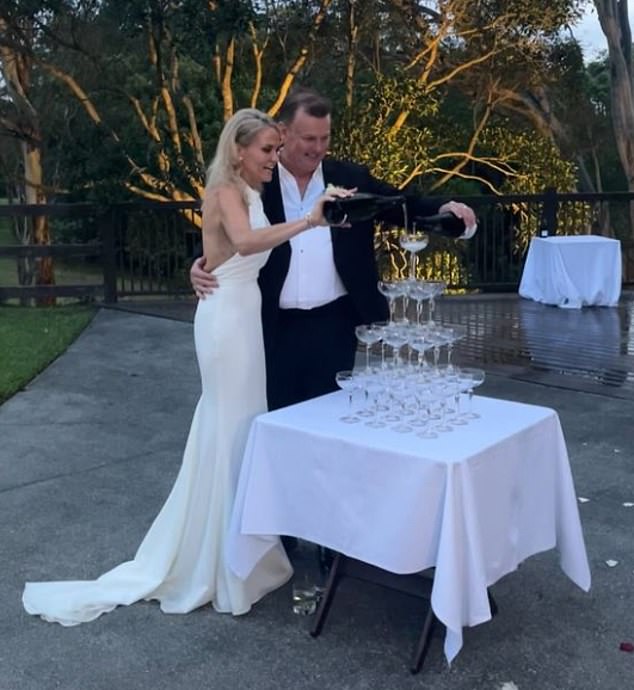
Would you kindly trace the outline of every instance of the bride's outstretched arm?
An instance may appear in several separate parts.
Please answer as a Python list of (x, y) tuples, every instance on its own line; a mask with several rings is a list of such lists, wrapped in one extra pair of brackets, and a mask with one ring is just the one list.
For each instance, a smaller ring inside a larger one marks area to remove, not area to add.
[[(212, 225), (218, 218), (227, 237), (237, 252), (242, 255), (247, 255), (264, 251), (271, 249), (308, 229), (317, 225), (327, 225), (323, 215), (323, 203), (336, 197), (330, 192), (321, 195), (310, 212), (298, 220), (276, 224), (263, 228), (251, 228), (249, 221), (248, 213), (240, 192), (235, 186), (227, 185), (210, 191), (210, 199), (205, 198), (205, 204), (203, 208), (203, 237), (205, 236), (206, 220)], [(204, 207), (217, 209), (218, 216), (212, 212), (207, 215)], [(348, 191), (342, 190), (338, 195), (347, 195)]]

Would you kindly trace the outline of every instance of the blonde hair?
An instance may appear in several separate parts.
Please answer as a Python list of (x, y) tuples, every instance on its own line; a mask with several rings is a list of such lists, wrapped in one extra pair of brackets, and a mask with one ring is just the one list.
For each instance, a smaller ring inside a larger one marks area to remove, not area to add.
[(269, 127), (277, 128), (276, 121), (265, 113), (253, 108), (246, 108), (237, 111), (225, 124), (219, 138), (214, 157), (207, 171), (206, 178), (206, 190), (225, 184), (235, 184), (242, 192), (246, 199), (246, 184), (239, 173), (240, 165), (238, 146), (244, 147), (250, 145), (259, 132)]

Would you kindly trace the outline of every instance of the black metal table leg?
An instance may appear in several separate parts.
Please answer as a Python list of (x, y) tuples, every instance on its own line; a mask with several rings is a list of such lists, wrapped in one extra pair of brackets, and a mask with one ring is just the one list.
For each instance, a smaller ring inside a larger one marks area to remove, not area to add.
[(412, 674), (416, 674), (420, 671), (428, 651), (432, 633), (436, 620), (437, 620), (433, 612), (430, 601), (428, 610), (417, 646), (416, 646), (411, 665), (410, 670)]
[(487, 589), (487, 592), (490, 609), (492, 618), (496, 616), (498, 612), (498, 608), (497, 604), (490, 591), (490, 589)]
[(336, 553), (332, 562), (326, 583), (325, 589), (317, 610), (314, 624), (310, 632), (311, 637), (316, 637), (320, 634), (326, 618), (329, 612), (340, 578), (340, 567), (342, 559), (347, 558), (340, 553)]

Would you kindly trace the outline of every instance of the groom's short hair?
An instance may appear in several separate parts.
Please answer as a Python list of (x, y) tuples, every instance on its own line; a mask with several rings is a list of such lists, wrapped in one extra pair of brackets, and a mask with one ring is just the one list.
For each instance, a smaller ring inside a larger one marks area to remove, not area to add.
[(300, 86), (292, 90), (286, 98), (283, 103), (278, 114), (278, 120), (287, 124), (291, 122), (299, 110), (302, 110), (312, 117), (324, 118), (332, 113), (332, 104), (329, 98), (323, 96), (313, 89), (309, 87)]

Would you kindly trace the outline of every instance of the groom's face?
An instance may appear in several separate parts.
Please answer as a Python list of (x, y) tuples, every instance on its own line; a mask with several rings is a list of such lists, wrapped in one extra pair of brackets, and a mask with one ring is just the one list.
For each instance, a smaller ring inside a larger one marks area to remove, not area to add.
[(313, 117), (300, 108), (290, 122), (280, 124), (280, 130), (282, 135), (283, 147), (280, 153), (280, 159), (283, 165), (292, 173), (298, 175), (311, 175), (326, 155), (329, 149), (331, 130), (331, 119), (329, 115), (322, 117)]

